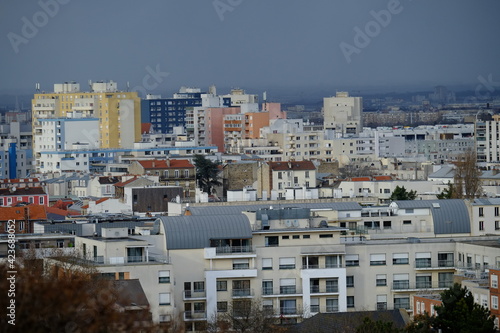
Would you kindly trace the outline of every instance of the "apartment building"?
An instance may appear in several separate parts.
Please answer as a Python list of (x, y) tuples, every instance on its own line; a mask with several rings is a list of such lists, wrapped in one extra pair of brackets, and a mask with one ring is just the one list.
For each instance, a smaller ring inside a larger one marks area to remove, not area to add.
[(0, 125), (0, 177), (5, 178), (19, 178), (28, 177), (32, 168), (32, 160), (33, 156), (31, 124), (14, 121), (9, 124), (4, 124)]
[(474, 134), (477, 157), (477, 162), (482, 164), (493, 163), (498, 163), (500, 160), (500, 115), (494, 115), (492, 120), (488, 121), (476, 121), (475, 123)]
[[(116, 280), (129, 280), (138, 279), (148, 300), (153, 322), (167, 322), (171, 320), (175, 303), (171, 297), (174, 279), (172, 266), (168, 257), (153, 252), (154, 246), (139, 235), (129, 236), (127, 227), (112, 227), (110, 228), (102, 228), (96, 236), (75, 236), (75, 247), (82, 250), (86, 260), (95, 265), (96, 269), (104, 276)], [(142, 232), (147, 235), (150, 229), (144, 228)]]
[[(90, 92), (84, 92), (80, 90), (80, 85), (74, 82), (54, 85), (54, 91), (50, 93), (36, 93), (32, 101), (33, 131), (34, 135), (33, 144), (37, 170), (41, 167), (40, 157), (41, 152), (61, 152), (75, 144), (77, 149), (97, 147), (102, 148), (132, 148), (134, 142), (140, 141), (141, 136), (140, 129), (140, 99), (136, 92), (119, 91), (115, 81), (90, 83)], [(70, 129), (71, 125), (85, 126), (77, 132)], [(78, 119), (79, 124), (71, 123), (68, 119), (74, 120)], [(66, 127), (61, 127), (64, 120)]]
[(335, 97), (327, 97), (323, 99), (323, 106), (324, 128), (325, 131), (335, 131), (335, 133), (340, 133), (342, 136), (359, 134), (362, 130), (363, 126), (362, 119), (363, 102), (361, 97), (350, 97), (348, 92), (337, 92)]

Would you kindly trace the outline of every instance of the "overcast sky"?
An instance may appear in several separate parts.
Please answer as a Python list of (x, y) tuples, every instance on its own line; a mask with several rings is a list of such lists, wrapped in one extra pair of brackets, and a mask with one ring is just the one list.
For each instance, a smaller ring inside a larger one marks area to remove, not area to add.
[(332, 88), (359, 87), (431, 87), (437, 85), (470, 85), (472, 90), (478, 82), (478, 77), (492, 75), (493, 81), (500, 82), (500, 0), (442, 0), (361, 1), (343, 0), (151, 0), (45, 0), (37, 1), (1, 0), (0, 5), (0, 74), (0, 92), (33, 91), (36, 82), (40, 82), (42, 90), (51, 91), (54, 83), (75, 80), (86, 89), (88, 80), (116, 80), (120, 89), (126, 89), (126, 83), (149, 92), (172, 92), (182, 85), (206, 88), (212, 82), (219, 87), (237, 87), (263, 90), (278, 87)]

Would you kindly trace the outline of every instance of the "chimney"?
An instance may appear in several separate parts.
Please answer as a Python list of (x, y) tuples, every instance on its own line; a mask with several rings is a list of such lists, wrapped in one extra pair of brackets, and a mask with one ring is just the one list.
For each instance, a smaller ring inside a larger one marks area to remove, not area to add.
[(154, 169), (156, 166), (155, 162), (153, 159), (152, 166)]
[(166, 160), (167, 167), (170, 167), (171, 165), (170, 159), (168, 157)]

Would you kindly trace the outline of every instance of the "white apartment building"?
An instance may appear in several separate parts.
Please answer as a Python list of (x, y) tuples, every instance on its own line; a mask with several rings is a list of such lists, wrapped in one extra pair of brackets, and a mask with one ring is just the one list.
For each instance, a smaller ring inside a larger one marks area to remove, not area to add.
[(500, 160), (500, 115), (494, 115), (492, 121), (486, 121), (482, 122), (476, 121), (474, 130), (474, 134), (477, 156), (477, 162), (484, 164), (488, 163), (492, 163), (497, 164)]
[(335, 131), (335, 133), (340, 133), (342, 136), (359, 134), (363, 129), (362, 118), (363, 103), (361, 97), (349, 97), (348, 92), (337, 92), (335, 97), (327, 97), (323, 99), (323, 101), (324, 131)]

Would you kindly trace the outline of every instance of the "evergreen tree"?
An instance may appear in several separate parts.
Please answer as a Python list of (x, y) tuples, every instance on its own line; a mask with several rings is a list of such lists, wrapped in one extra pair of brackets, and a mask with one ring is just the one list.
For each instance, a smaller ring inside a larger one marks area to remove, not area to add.
[(222, 185), (222, 183), (218, 180), (219, 164), (218, 162), (214, 162), (202, 155), (195, 155), (193, 160), (196, 168), (196, 175), (199, 188), (204, 192), (211, 194), (213, 193), (213, 187)]
[(404, 186), (401, 187), (397, 186), (396, 187), (391, 195), (390, 199), (391, 201), (400, 200), (415, 200), (417, 196), (417, 192), (413, 190), (409, 191), (406, 190)]

